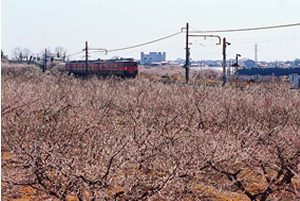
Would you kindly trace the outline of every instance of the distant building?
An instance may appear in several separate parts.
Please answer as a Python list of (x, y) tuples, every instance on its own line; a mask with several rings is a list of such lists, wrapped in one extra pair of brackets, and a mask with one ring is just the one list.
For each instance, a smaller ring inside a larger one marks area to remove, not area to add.
[(164, 52), (151, 52), (148, 54), (143, 53), (145, 52), (141, 52), (141, 55), (140, 64), (145, 65), (151, 65), (153, 63), (161, 62), (165, 62), (166, 60), (166, 53)]
[(244, 66), (247, 68), (252, 68), (256, 67), (257, 63), (256, 65), (256, 62), (250, 59), (249, 59), (245, 61), (244, 62)]

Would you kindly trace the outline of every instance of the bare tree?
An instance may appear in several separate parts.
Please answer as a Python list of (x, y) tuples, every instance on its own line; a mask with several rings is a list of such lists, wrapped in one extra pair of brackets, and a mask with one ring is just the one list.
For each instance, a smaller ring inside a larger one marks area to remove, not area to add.
[(13, 49), (12, 54), (12, 59), (16, 61), (22, 62), (23, 61), (28, 61), (30, 57), (32, 54), (32, 53), (29, 49), (25, 48), (17, 47)]
[(60, 58), (64, 60), (65, 59), (67, 54), (67, 50), (64, 48), (60, 46), (58, 47), (56, 47), (54, 51), (54, 52), (56, 56), (56, 57)]

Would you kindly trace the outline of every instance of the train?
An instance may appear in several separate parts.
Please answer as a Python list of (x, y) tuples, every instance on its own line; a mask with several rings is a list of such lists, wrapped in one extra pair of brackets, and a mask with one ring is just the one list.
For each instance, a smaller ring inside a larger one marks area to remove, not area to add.
[(131, 58), (120, 58), (116, 59), (104, 60), (99, 59), (97, 60), (93, 60), (85, 61), (87, 60), (71, 61), (67, 62), (65, 66), (65, 70), (69, 73), (80, 76), (98, 75), (103, 76), (118, 76), (126, 78), (134, 78), (137, 76), (138, 72), (138, 63)]

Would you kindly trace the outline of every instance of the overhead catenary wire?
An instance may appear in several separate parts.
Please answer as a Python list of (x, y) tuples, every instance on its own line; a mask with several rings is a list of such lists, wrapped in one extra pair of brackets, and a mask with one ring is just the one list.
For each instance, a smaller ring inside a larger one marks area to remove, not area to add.
[(219, 33), (234, 32), (251, 31), (265, 30), (272, 29), (284, 28), (291, 27), (300, 26), (300, 23), (292, 23), (294, 24), (289, 24), (275, 25), (271, 26), (255, 27), (248, 28), (230, 29), (212, 30), (205, 30), (189, 31), (192, 33)]
[[(112, 49), (108, 50), (104, 48), (91, 48), (89, 49), (95, 52), (105, 52), (106, 55), (108, 52), (112, 52), (126, 50), (135, 48), (144, 46), (161, 41), (178, 35), (182, 33), (181, 31), (170, 35), (165, 36), (157, 39), (142, 43), (130, 46), (116, 49)], [(78, 52), (68, 55), (68, 57), (74, 56), (75, 55), (80, 54), (85, 51), (83, 50), (79, 52)]]
[[(261, 30), (274, 29), (290, 27), (300, 26), (300, 23), (295, 23), (291, 24), (286, 24), (270, 26), (259, 27), (245, 28), (233, 29), (215, 30), (194, 31), (189, 31), (192, 33), (219, 33), (230, 32), (249, 31)], [(181, 31), (164, 37), (150, 41), (122, 48), (112, 49), (108, 50), (108, 52), (112, 52), (126, 50), (144, 46), (154, 43), (173, 37), (182, 33), (183, 33), (182, 29)]]
[[(246, 28), (230, 29), (210, 30), (200, 30), (190, 31), (190, 33), (220, 33), (233, 32), (252, 31), (264, 30), (273, 29), (284, 28), (291, 27), (300, 26), (300, 23), (294, 23), (292, 24), (285, 24), (269, 26), (257, 27)], [(182, 29), (181, 31), (153, 40), (141, 43), (138, 44), (125, 47), (113, 49), (95, 48), (90, 49), (95, 52), (105, 52), (106, 55), (107, 53), (112, 52), (121, 51), (125, 50), (132, 49), (148, 45), (167, 39), (178, 35), (184, 33)], [(81, 51), (73, 54), (67, 55), (70, 57), (81, 53), (84, 52), (83, 50)]]
[(258, 39), (247, 39), (246, 41), (240, 40), (234, 40), (234, 39), (230, 41), (234, 41), (235, 44), (245, 44), (262, 43), (272, 43), (284, 41), (294, 40), (298, 40), (300, 38), (296, 36), (290, 36), (292, 37), (277, 39), (262, 39), (264, 38)]
[(68, 57), (74, 56), (82, 53), (83, 52), (85, 51), (83, 50), (79, 52), (78, 52), (68, 55)]
[(170, 38), (178, 35), (182, 33), (181, 31), (167, 36), (166, 36), (153, 40), (146, 42), (130, 46), (116, 49), (112, 49), (108, 50), (108, 52), (112, 52), (126, 50), (135, 48), (144, 46), (154, 43)]

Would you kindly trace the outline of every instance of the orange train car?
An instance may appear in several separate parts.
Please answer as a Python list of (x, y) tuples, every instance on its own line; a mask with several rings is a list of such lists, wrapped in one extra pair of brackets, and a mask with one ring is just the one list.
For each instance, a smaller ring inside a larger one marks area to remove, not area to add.
[(66, 71), (75, 75), (84, 76), (92, 75), (109, 76), (118, 76), (130, 78), (134, 78), (137, 76), (138, 72), (138, 63), (133, 60), (135, 59), (121, 58), (120, 59), (102, 60), (98, 59), (98, 60), (87, 61), (89, 62), (87, 64), (85, 60), (75, 61), (70, 61), (66, 63), (65, 68)]

